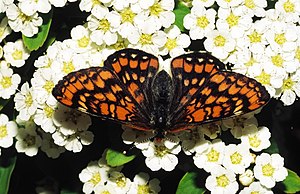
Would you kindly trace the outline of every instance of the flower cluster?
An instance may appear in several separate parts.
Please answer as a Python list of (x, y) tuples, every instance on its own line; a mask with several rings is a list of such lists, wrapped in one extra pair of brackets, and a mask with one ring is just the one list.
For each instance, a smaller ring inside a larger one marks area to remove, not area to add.
[[(33, 37), (38, 33), (43, 21), (42, 15), (49, 13), (55, 7), (62, 7), (77, 0), (18, 0), (1, 0), (0, 11), (4, 16), (0, 18), (0, 98), (6, 101), (13, 99), (14, 107), (18, 114), (15, 121), (10, 121), (11, 115), (0, 114), (0, 149), (7, 148), (14, 145), (17, 152), (32, 156), (36, 155), (40, 148), (49, 158), (57, 158), (65, 151), (80, 152), (84, 145), (91, 145), (95, 136), (88, 129), (92, 124), (90, 116), (59, 104), (53, 97), (51, 93), (56, 83), (69, 73), (79, 69), (103, 65), (104, 60), (115, 51), (127, 47), (140, 49), (158, 56), (161, 64), (169, 64), (169, 59), (186, 52), (193, 41), (201, 40), (205, 49), (224, 62), (234, 64), (233, 70), (256, 79), (265, 86), (272, 97), (279, 99), (286, 105), (292, 105), (300, 93), (300, 2), (296, 0), (278, 0), (273, 8), (267, 10), (267, 0), (256, 1), (248, 0), (191, 0), (190, 12), (183, 17), (183, 30), (175, 24), (175, 4), (173, 0), (104, 0), (100, 1), (84, 0), (78, 2), (80, 10), (89, 14), (85, 24), (74, 27), (70, 32), (71, 38), (63, 41), (55, 41), (42, 56), (38, 57), (34, 62), (35, 71), (31, 77), (25, 78), (27, 71), (21, 76), (17, 73), (23, 70), (31, 52), (20, 39), (13, 42), (5, 39), (14, 32), (20, 32), (27, 37)], [(172, 171), (179, 162), (177, 155), (182, 151), (193, 158), (194, 165), (210, 174), (206, 180), (206, 188), (213, 193), (236, 192), (241, 189), (240, 193), (259, 192), (272, 193), (271, 189), (288, 175), (284, 166), (283, 159), (280, 155), (263, 153), (263, 150), (270, 146), (270, 133), (268, 127), (259, 127), (256, 118), (251, 114), (245, 116), (201, 126), (174, 135), (169, 133), (165, 139), (156, 139), (152, 141), (143, 141), (150, 138), (149, 134), (129, 129), (125, 129), (122, 137), (125, 143), (135, 145), (145, 157), (145, 165), (153, 171), (163, 170)], [(159, 182), (156, 178), (151, 181), (146, 173), (137, 174), (132, 183), (119, 169), (111, 168), (101, 159), (97, 162), (92, 162), (80, 173), (79, 178), (84, 184), (83, 189), (85, 193), (125, 193), (160, 192)], [(221, 134), (230, 133), (238, 143), (227, 142), (221, 138)]]
[[(254, 190), (257, 192), (267, 191), (272, 192), (270, 189), (274, 187), (276, 182), (279, 182), (285, 179), (287, 175), (287, 171), (283, 166), (283, 158), (277, 154), (270, 155), (266, 153), (260, 153), (270, 146), (270, 133), (268, 127), (259, 127), (253, 114), (248, 114), (244, 116), (226, 120), (218, 123), (207, 124), (193, 129), (189, 132), (184, 131), (176, 136), (167, 136), (167, 140), (157, 140), (138, 143), (143, 138), (148, 138), (140, 132), (138, 133), (128, 129), (124, 129), (123, 137), (125, 144), (134, 143), (137, 148), (141, 150), (143, 154), (146, 158), (145, 163), (152, 171), (156, 171), (162, 169), (169, 171), (173, 170), (179, 162), (177, 156), (182, 149), (186, 155), (193, 155), (194, 164), (200, 169), (203, 169), (211, 175), (207, 177), (206, 184), (206, 188), (213, 193), (236, 193), (240, 186), (245, 187), (244, 190), (248, 190), (251, 184), (259, 185), (259, 190)], [(231, 135), (241, 142), (238, 144), (225, 142), (219, 138), (221, 133), (225, 133), (230, 131)]]
[(113, 194), (114, 193), (126, 194), (127, 193), (158, 193), (161, 189), (159, 185), (160, 181), (155, 178), (150, 180), (148, 173), (141, 172), (136, 175), (132, 181), (124, 175), (121, 171), (122, 167), (113, 168), (108, 165), (107, 164), (104, 156), (97, 161), (90, 162), (86, 168), (82, 170), (79, 176), (80, 179), (83, 184), (83, 193), (89, 194), (93, 192), (96, 194), (109, 193)]

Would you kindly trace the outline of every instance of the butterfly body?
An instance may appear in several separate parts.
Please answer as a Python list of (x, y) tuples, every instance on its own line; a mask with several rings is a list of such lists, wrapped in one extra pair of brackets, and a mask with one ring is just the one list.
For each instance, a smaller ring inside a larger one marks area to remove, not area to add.
[(202, 124), (250, 112), (256, 110), (264, 105), (269, 101), (270, 97), (265, 88), (258, 82), (241, 74), (228, 71), (224, 69), (225, 65), (215, 58), (207, 53), (192, 53), (179, 56), (173, 59), (171, 63), (171, 75), (164, 70), (159, 71), (159, 66), (157, 57), (145, 52), (134, 49), (125, 49), (116, 52), (108, 57), (104, 63), (104, 67), (93, 67), (73, 72), (63, 78), (54, 88), (52, 93), (57, 100), (63, 104), (101, 118), (114, 121), (137, 130), (148, 131), (153, 133), (160, 137), (164, 136), (168, 133), (175, 133)]

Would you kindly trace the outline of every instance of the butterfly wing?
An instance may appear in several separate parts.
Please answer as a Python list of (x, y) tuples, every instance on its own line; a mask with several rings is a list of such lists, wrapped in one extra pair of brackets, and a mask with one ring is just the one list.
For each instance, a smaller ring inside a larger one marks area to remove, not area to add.
[(150, 118), (147, 114), (147, 108), (149, 107), (147, 99), (147, 91), (155, 73), (158, 68), (158, 61), (156, 57), (138, 50), (130, 49), (125, 49), (112, 54), (104, 63), (104, 67), (93, 67), (73, 72), (64, 77), (54, 88), (52, 93), (57, 100), (68, 107), (75, 108), (79, 110), (101, 118), (111, 120), (134, 127), (139, 130), (150, 130), (150, 126), (147, 124), (150, 122)]
[(255, 110), (263, 106), (269, 101), (270, 97), (267, 91), (260, 83), (253, 79), (238, 73), (226, 71), (224, 69), (224, 64), (212, 56), (206, 53), (192, 53), (190, 54), (182, 55), (174, 59), (171, 64), (171, 70), (174, 82), (176, 95), (173, 100), (170, 111), (169, 121), (173, 125), (169, 131), (174, 132), (186, 129), (189, 125), (197, 125), (218, 120), (224, 118), (247, 113)]

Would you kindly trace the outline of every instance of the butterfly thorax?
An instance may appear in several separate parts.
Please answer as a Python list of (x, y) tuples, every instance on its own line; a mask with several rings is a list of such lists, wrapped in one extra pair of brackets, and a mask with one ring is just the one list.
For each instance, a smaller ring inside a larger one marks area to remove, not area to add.
[(168, 118), (170, 105), (172, 100), (172, 94), (174, 89), (171, 78), (167, 72), (163, 70), (158, 73), (155, 77), (152, 87), (152, 95), (154, 103), (152, 104), (154, 105), (152, 115), (153, 115), (154, 125), (154, 129), (157, 133), (156, 137), (163, 137), (165, 132), (166, 131), (167, 131), (170, 126), (169, 120)]

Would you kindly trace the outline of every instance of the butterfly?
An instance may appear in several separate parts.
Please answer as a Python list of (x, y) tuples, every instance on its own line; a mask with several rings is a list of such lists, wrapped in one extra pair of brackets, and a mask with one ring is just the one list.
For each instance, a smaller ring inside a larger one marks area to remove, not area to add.
[(244, 75), (226, 70), (225, 65), (216, 58), (207, 53), (195, 52), (181, 55), (173, 59), (170, 66), (170, 74), (166, 70), (162, 70), (159, 66), (158, 58), (153, 55), (137, 49), (123, 49), (116, 52), (108, 57), (104, 62), (103, 67), (92, 67), (73, 72), (67, 75), (57, 83), (52, 92), (53, 96), (61, 103), (67, 106), (104, 119), (115, 121), (130, 128), (141, 131), (148, 131), (154, 133), (154, 136), (163, 136), (189, 129), (196, 126), (226, 118), (247, 113), (260, 108), (266, 104), (269, 100), (270, 96), (264, 86), (255, 80)]

